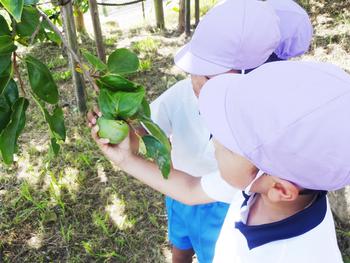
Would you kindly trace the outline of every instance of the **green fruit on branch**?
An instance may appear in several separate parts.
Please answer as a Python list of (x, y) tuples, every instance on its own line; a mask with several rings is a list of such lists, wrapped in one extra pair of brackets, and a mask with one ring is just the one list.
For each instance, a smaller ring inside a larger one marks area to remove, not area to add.
[(127, 136), (129, 132), (129, 127), (127, 123), (121, 120), (111, 120), (102, 117), (98, 119), (97, 123), (99, 127), (98, 135), (101, 138), (109, 139), (110, 144), (117, 144), (123, 141)]

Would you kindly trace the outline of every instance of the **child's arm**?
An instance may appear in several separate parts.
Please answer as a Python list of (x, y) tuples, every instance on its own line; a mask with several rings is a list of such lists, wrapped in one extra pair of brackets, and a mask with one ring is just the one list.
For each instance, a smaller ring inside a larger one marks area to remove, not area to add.
[(179, 201), (191, 205), (214, 202), (214, 200), (207, 196), (203, 190), (200, 183), (200, 178), (193, 177), (183, 172), (172, 169), (168, 179), (163, 179), (161, 173), (155, 164), (140, 157), (135, 154), (133, 154), (130, 145), (130, 138), (128, 137), (121, 143), (117, 145), (112, 145), (108, 143), (108, 140), (99, 138), (97, 133), (98, 131), (98, 126), (94, 126), (91, 132), (92, 136), (105, 156), (123, 170), (137, 179), (154, 189)]

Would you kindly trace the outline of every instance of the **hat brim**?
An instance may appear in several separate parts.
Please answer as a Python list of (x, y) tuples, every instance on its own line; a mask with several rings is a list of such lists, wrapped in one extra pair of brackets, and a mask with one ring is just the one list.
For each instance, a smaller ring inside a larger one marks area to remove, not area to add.
[(191, 52), (191, 43), (188, 43), (180, 49), (174, 57), (174, 61), (177, 66), (186, 72), (193, 75), (209, 76), (224, 73), (230, 71), (231, 69), (208, 61), (201, 58), (197, 56)]
[(227, 95), (230, 88), (232, 89), (236, 82), (237, 82), (244, 76), (237, 74), (224, 74), (215, 77), (207, 81), (201, 90), (199, 97), (199, 108), (201, 116), (203, 119), (206, 126), (216, 140), (231, 151), (244, 157), (244, 155), (237, 142), (233, 134), (229, 123), (226, 109), (227, 99)]

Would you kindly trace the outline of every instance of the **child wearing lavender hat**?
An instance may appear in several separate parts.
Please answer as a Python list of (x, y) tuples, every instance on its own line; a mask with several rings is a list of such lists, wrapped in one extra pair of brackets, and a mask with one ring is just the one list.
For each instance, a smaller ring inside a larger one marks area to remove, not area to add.
[[(179, 181), (174, 177), (164, 183), (173, 188), (170, 197), (166, 198), (168, 216), (169, 238), (173, 246), (173, 262), (191, 262), (194, 251), (200, 262), (212, 262), (215, 244), (228, 208), (228, 204), (237, 190), (229, 186), (225, 181), (221, 180), (214, 154), (214, 147), (209, 139), (210, 133), (205, 127), (199, 116), (198, 103), (196, 96), (204, 83), (213, 75), (229, 72), (238, 73), (244, 70), (248, 71), (259, 66), (265, 62), (284, 59), (299, 55), (307, 51), (312, 35), (312, 28), (308, 17), (305, 11), (291, 0), (269, 0), (267, 3), (255, 0), (228, 0), (213, 8), (200, 22), (190, 42), (181, 49), (175, 57), (175, 64), (191, 75), (192, 82), (188, 79), (179, 82), (159, 97), (151, 106), (153, 119), (168, 135), (171, 139), (172, 145), (172, 160), (174, 168), (186, 172), (192, 176)], [(204, 205), (193, 205), (203, 202), (202, 196), (206, 200)], [(197, 181), (201, 182), (196, 188), (192, 183)], [(189, 189), (188, 196), (183, 194)], [(167, 195), (168, 191), (160, 190)]]
[[(190, 262), (194, 251), (200, 262), (211, 262), (216, 240), (228, 208), (227, 204), (237, 189), (231, 188), (223, 181), (215, 180), (219, 176), (212, 143), (209, 139), (210, 135), (199, 115), (197, 95), (201, 87), (210, 76), (227, 72), (238, 73), (244, 70), (248, 72), (266, 62), (288, 59), (303, 54), (308, 50), (312, 36), (312, 27), (307, 13), (292, 0), (269, 0), (266, 4), (254, 3), (256, 8), (247, 7), (246, 18), (244, 14), (244, 2), (229, 0), (214, 8), (205, 16), (199, 24), (190, 42), (181, 49), (175, 57), (175, 64), (186, 72), (191, 74), (191, 78), (179, 82), (170, 88), (151, 104), (152, 119), (170, 136), (172, 144), (172, 159), (174, 168), (181, 170), (201, 179), (202, 188), (210, 198), (221, 201), (202, 205), (187, 205), (170, 197), (166, 197), (166, 202), (168, 217), (168, 231), (169, 239), (172, 244), (173, 262)], [(266, 12), (259, 12), (260, 6), (271, 5), (279, 20), (278, 26), (280, 35), (279, 41), (273, 14), (266, 20)]]
[(246, 190), (232, 201), (217, 243), (213, 262), (218, 263), (229, 262), (252, 263), (276, 262), (335, 263), (343, 262), (337, 244), (333, 219), (326, 195), (327, 191), (339, 189), (350, 184), (350, 126), (349, 122), (350, 102), (350, 76), (334, 65), (308, 62), (274, 62), (262, 66), (250, 74), (244, 75), (224, 74), (211, 79), (204, 85), (199, 98), (199, 107), (205, 123), (215, 139), (216, 155), (222, 177), (234, 187)]
[[(336, 190), (350, 184), (350, 125), (349, 121), (350, 103), (350, 75), (330, 64), (306, 62), (274, 62), (263, 65), (248, 75), (224, 74), (213, 78), (204, 85), (199, 98), (199, 108), (204, 121), (214, 138), (215, 152), (221, 176), (233, 187), (246, 190), (233, 198), (215, 247), (214, 263), (238, 262), (243, 263), (295, 263), (338, 263), (343, 262), (337, 244), (333, 219), (326, 195), (328, 190)], [(96, 125), (92, 130), (93, 137), (104, 154), (126, 172), (157, 190), (182, 201), (195, 204), (207, 203), (212, 201), (203, 191), (199, 180), (181, 171), (172, 169), (169, 181), (163, 180), (156, 165), (134, 154), (131, 149), (129, 137), (118, 145), (111, 145), (98, 138)]]

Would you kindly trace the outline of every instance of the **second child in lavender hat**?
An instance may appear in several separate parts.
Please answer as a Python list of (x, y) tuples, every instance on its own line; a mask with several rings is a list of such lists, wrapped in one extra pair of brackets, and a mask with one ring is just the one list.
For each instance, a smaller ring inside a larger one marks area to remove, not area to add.
[(350, 103), (350, 75), (333, 65), (308, 62), (276, 62), (263, 65), (248, 75), (223, 74), (210, 80), (204, 85), (199, 98), (199, 106), (201, 114), (215, 141), (216, 154), (222, 177), (233, 186), (245, 190), (232, 202), (216, 245), (214, 263), (230, 262), (251, 263), (268, 263), (273, 262), (294, 263), (343, 262), (337, 244), (334, 223), (326, 195), (328, 190), (336, 190), (350, 184), (350, 125), (349, 121)]
[[(173, 262), (177, 263), (192, 262), (192, 257), (195, 252), (200, 263), (208, 263), (212, 262), (215, 244), (228, 208), (227, 202), (236, 191), (224, 182), (214, 185), (210, 184), (211, 178), (208, 174), (214, 174), (219, 177), (217, 164), (215, 159), (213, 145), (209, 140), (210, 134), (203, 124), (200, 119), (197, 103), (197, 99), (193, 91), (190, 78), (179, 82), (163, 94), (151, 104), (152, 119), (164, 130), (171, 139), (172, 147), (172, 160), (174, 168), (185, 172), (200, 180), (207, 186), (204, 190), (209, 196), (219, 188), (229, 189), (225, 202), (214, 202), (203, 205), (189, 205), (169, 197), (166, 198), (166, 203), (168, 218), (168, 233), (170, 242), (172, 246)], [(277, 47), (280, 41), (279, 19), (270, 4), (255, 0), (228, 0), (216, 6), (205, 15), (197, 27), (191, 40), (175, 57), (175, 63), (189, 73), (199, 75), (212, 75), (224, 73), (234, 69), (253, 68), (263, 64)], [(192, 76), (192, 82), (194, 87), (198, 85), (196, 76)], [(195, 72), (187, 70), (186, 66), (193, 68)], [(173, 187), (181, 189), (181, 187), (174, 185)]]
[[(201, 180), (201, 185), (204, 192), (214, 200), (223, 201), (205, 205), (190, 206), (171, 198), (166, 198), (168, 217), (169, 239), (173, 246), (173, 259), (178, 257), (178, 262), (190, 262), (194, 251), (201, 263), (211, 262), (217, 237), (227, 211), (230, 200), (236, 189), (229, 187), (224, 181), (218, 182), (219, 175), (214, 153), (214, 148), (210, 139), (210, 133), (200, 119), (197, 96), (201, 87), (211, 76), (228, 72), (237, 73), (244, 69), (248, 70), (259, 66), (265, 62), (294, 57), (307, 51), (312, 37), (312, 27), (308, 16), (305, 11), (292, 0), (270, 0), (266, 2), (254, 0), (228, 0), (216, 6), (205, 15), (197, 27), (191, 40), (176, 55), (174, 59), (176, 65), (192, 76), (179, 82), (170, 88), (151, 104), (152, 118), (171, 138), (172, 146), (172, 159), (174, 168), (188, 173)], [(225, 199), (220, 193), (226, 193)]]
[[(172, 245), (173, 262), (190, 262), (194, 251), (201, 263), (211, 262), (217, 237), (228, 208), (227, 204), (236, 190), (230, 187), (222, 180), (218, 182), (219, 174), (212, 143), (209, 139), (210, 134), (201, 120), (199, 115), (198, 104), (196, 96), (202, 86), (211, 76), (228, 72), (237, 73), (244, 69), (256, 68), (265, 62), (289, 58), (302, 54), (308, 50), (312, 34), (312, 27), (306, 12), (292, 0), (273, 0), (266, 2), (254, 0), (228, 0), (218, 5), (208, 12), (198, 25), (190, 42), (181, 49), (174, 58), (175, 64), (191, 75), (191, 79), (186, 79), (179, 82), (164, 93), (151, 104), (152, 118), (168, 135), (171, 139), (172, 145), (172, 159), (174, 168), (186, 172), (201, 181), (201, 186), (206, 195), (215, 200), (222, 201), (204, 205), (190, 206), (169, 197), (166, 198), (166, 202), (168, 217), (169, 238)], [(226, 193), (225, 199), (220, 193)]]

